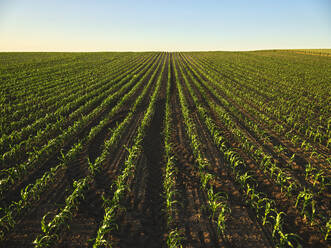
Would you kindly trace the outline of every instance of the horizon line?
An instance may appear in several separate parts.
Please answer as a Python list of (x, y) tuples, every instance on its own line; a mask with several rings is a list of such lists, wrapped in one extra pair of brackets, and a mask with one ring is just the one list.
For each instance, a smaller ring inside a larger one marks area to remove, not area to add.
[(268, 49), (260, 49), (238, 50), (187, 50), (96, 50), (92, 51), (84, 50), (77, 51), (67, 50), (63, 51), (59, 50), (15, 50), (1, 51), (0, 49), (0, 53), (21, 53), (25, 52), (38, 53), (46, 52), (55, 53), (95, 53), (116, 52), (136, 52), (134, 53), (141, 52), (245, 52), (266, 51), (278, 51), (299, 50), (331, 50), (331, 48), (279, 48), (272, 48)]

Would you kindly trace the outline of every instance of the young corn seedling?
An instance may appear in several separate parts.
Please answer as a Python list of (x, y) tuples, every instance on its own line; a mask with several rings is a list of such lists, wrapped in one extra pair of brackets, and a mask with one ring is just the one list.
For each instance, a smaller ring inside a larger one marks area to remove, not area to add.
[(262, 198), (257, 201), (257, 204), (256, 208), (260, 211), (261, 209), (263, 212), (262, 220), (262, 224), (264, 225), (268, 223), (270, 223), (268, 219), (270, 214), (271, 215), (276, 212), (275, 211), (272, 207), (274, 203), (275, 202), (270, 201), (270, 199), (266, 198)]
[(282, 223), (283, 225), (282, 215), (286, 215), (285, 214), (284, 212), (280, 212), (275, 215), (277, 216), (272, 216), (270, 217), (274, 220), (273, 223), (273, 228), (272, 237), (275, 237), (276, 234), (282, 233)]
[(255, 188), (250, 186), (248, 183), (247, 185), (245, 185), (246, 190), (246, 194), (248, 197), (247, 202), (250, 202), (253, 206), (255, 201), (256, 202), (260, 199), (260, 195), (259, 194), (255, 192)]
[(212, 185), (207, 192), (209, 207), (212, 213), (211, 218), (213, 221), (216, 212), (221, 205), (221, 203), (220, 201), (222, 197), (219, 193), (214, 194)]
[(271, 163), (270, 172), (272, 178), (274, 174), (275, 173), (279, 170), (279, 169), (275, 163)]
[(276, 149), (277, 153), (280, 153), (284, 151), (285, 149), (285, 147), (280, 144), (279, 146), (275, 146), (275, 151)]
[(328, 240), (329, 235), (331, 231), (331, 217), (326, 224), (325, 227), (325, 232), (324, 230), (325, 235), (324, 236), (324, 240)]
[[(316, 209), (315, 207), (316, 203), (314, 199), (313, 200), (314, 195), (306, 190), (306, 188), (304, 188), (304, 191), (302, 191), (298, 194), (295, 206), (297, 208), (300, 202), (302, 202), (301, 213), (302, 215), (303, 213), (305, 218), (310, 217), (309, 219), (311, 220), (311, 224), (313, 224), (313, 222), (315, 215)], [(309, 206), (311, 206), (311, 209), (308, 209)], [(311, 214), (309, 212), (310, 210)]]
[(289, 197), (291, 197), (293, 192), (298, 188), (298, 186), (295, 182), (291, 182), (287, 188), (286, 186), (286, 195)]
[(227, 204), (225, 203), (221, 205), (221, 207), (217, 220), (218, 231), (219, 229), (223, 235), (224, 235), (226, 228), (226, 220), (227, 216), (231, 211), (231, 210)]
[(12, 215), (12, 211), (8, 208), (0, 208), (0, 211), (5, 213), (5, 214), (0, 220), (0, 226), (1, 226), (3, 230), (0, 230), (0, 240), (4, 239), (5, 231), (8, 231), (15, 226), (16, 223)]
[(171, 231), (168, 236), (167, 239), (167, 246), (170, 248), (181, 248), (183, 247), (181, 243), (184, 238), (179, 232), (176, 228), (175, 230)]
[(248, 172), (245, 173), (245, 174), (238, 176), (237, 174), (237, 179), (238, 179), (243, 188), (247, 185), (249, 185), (248, 182), (251, 178), (252, 180), (252, 176), (248, 174)]
[(214, 222), (215, 214), (218, 213), (217, 221), (217, 225), (220, 231), (224, 234), (224, 233), (226, 226), (226, 218), (228, 213), (230, 213), (230, 209), (227, 203), (226, 203), (228, 199), (228, 195), (227, 194), (223, 192), (219, 192), (215, 194), (213, 191), (213, 187), (211, 186), (207, 192), (209, 207), (212, 213), (211, 218)]
[(94, 242), (93, 248), (102, 247), (109, 247), (109, 245), (105, 237), (107, 233), (118, 228), (117, 224), (115, 224), (116, 214), (116, 210), (118, 207), (119, 206), (115, 204), (110, 207), (107, 207), (105, 210), (105, 214), (103, 224), (98, 230), (96, 239), (95, 240), (95, 244)]
[(316, 167), (315, 169), (311, 164), (312, 163), (308, 163), (306, 166), (305, 171), (305, 179), (307, 180), (310, 175), (315, 171), (316, 171)]
[(294, 153), (289, 160), (290, 163), (293, 163), (295, 159), (296, 154)]
[(173, 198), (177, 195), (177, 191), (170, 191), (167, 196), (166, 201), (167, 210), (168, 209), (172, 209), (172, 206), (175, 204), (179, 202), (177, 200), (173, 200)]
[(214, 177), (212, 174), (208, 173), (202, 173), (201, 176), (201, 181), (202, 187), (205, 191), (207, 184), (208, 186), (209, 181), (210, 181), (215, 178)]
[(298, 248), (302, 248), (302, 247), (298, 242), (298, 241), (300, 238), (299, 236), (293, 233), (288, 233), (284, 234), (283, 232), (280, 232), (278, 233), (280, 237), (279, 242), (279, 247), (284, 247)]
[(281, 189), (281, 192), (283, 192), (284, 188), (286, 191), (286, 185), (292, 178), (290, 176), (286, 176), (284, 172), (280, 170), (279, 170), (277, 175), (276, 182), (280, 185)]
[(317, 184), (324, 185), (325, 179), (324, 172), (323, 170), (319, 170), (314, 176), (313, 174), (313, 186), (315, 186)]

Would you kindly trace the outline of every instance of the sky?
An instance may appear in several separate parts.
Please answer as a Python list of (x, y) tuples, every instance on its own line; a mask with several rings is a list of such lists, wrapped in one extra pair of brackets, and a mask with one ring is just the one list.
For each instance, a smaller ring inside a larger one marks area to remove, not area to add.
[(196, 51), (229, 50), (233, 51), (269, 49), (331, 48), (331, 0), (159, 0), (12, 0), (0, 0), (0, 51)]

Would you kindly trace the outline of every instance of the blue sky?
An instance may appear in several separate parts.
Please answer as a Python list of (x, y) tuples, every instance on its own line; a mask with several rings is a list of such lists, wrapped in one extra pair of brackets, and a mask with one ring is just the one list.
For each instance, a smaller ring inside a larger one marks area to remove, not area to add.
[(241, 50), (301, 48), (331, 48), (331, 0), (202, 0), (116, 0), (0, 0), (0, 51), (148, 51), (152, 50), (175, 51), (202, 50)]

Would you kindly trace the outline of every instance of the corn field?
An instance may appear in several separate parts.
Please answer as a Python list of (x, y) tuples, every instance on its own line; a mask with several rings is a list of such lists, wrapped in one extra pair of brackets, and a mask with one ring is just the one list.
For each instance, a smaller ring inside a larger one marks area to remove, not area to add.
[(330, 50), (281, 50), (245, 52), (207, 52), (39, 53), (0, 53), (0, 132), (0, 247), (170, 247), (329, 247), (331, 239), (330, 178), (331, 152), (331, 65)]

